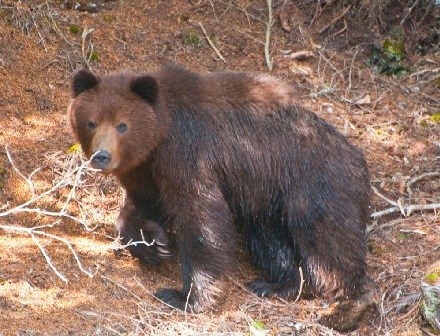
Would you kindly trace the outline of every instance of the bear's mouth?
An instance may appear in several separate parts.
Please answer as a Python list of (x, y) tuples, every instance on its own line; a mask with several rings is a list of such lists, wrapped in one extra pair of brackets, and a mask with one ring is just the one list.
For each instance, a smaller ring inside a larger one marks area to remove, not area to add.
[(98, 171), (103, 174), (107, 175), (108, 174), (113, 174), (117, 170), (117, 166), (118, 165), (114, 164), (104, 167), (100, 167), (93, 164), (93, 161), (91, 165), (94, 170)]

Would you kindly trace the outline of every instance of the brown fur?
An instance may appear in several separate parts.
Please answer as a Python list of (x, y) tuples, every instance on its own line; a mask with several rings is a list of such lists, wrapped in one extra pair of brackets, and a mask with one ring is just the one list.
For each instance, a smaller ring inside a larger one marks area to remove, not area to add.
[(124, 242), (146, 238), (157, 242), (151, 247), (140, 245), (130, 248), (130, 252), (141, 260), (154, 263), (168, 257), (166, 230), (176, 233), (182, 266), (183, 290), (166, 289), (156, 293), (160, 299), (177, 308), (198, 311), (216, 307), (224, 285), (221, 278), (234, 270), (238, 245), (241, 238), (248, 247), (252, 261), (262, 273), (262, 278), (249, 283), (250, 289), (260, 296), (297, 297), (300, 283), (299, 266), (304, 272), (306, 291), (336, 299), (356, 296), (363, 288), (365, 281), (365, 225), (369, 209), (369, 174), (363, 155), (329, 124), (295, 103), (293, 87), (270, 76), (244, 73), (197, 74), (174, 65), (146, 75), (120, 74), (97, 77), (86, 71), (78, 72), (73, 81), (73, 99), (69, 111), (72, 128), (88, 157), (97, 152), (101, 157), (92, 161), (106, 173), (114, 174), (128, 193), (118, 221), (118, 229)]

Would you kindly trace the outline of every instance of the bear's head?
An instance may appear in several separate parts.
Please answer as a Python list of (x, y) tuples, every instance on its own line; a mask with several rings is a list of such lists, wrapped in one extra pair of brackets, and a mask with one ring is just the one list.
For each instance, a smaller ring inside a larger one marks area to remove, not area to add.
[(159, 95), (159, 84), (153, 75), (114, 74), (100, 77), (87, 70), (81, 70), (75, 74), (72, 84), (72, 93), (73, 99), (69, 107), (69, 115), (71, 127), (83, 150), (88, 158), (92, 158), (92, 166), (105, 172), (119, 175), (133, 168), (146, 161), (151, 153), (164, 138), (167, 130), (167, 117), (165, 109)]

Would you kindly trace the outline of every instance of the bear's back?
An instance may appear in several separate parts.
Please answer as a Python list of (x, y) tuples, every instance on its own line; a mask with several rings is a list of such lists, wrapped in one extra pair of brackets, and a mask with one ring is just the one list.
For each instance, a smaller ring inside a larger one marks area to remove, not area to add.
[(244, 108), (269, 111), (292, 105), (295, 101), (295, 92), (293, 87), (283, 81), (270, 76), (252, 73), (236, 72), (226, 72), (199, 74), (174, 65), (169, 65), (160, 69), (157, 74), (160, 89), (163, 95), (163, 99), (168, 102), (171, 106), (185, 108), (193, 110), (201, 109), (206, 113), (216, 113), (227, 110)]

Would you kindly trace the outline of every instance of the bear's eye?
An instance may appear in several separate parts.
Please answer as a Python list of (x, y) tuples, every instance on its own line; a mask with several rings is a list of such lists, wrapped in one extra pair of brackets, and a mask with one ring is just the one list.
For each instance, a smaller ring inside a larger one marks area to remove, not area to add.
[(91, 131), (95, 130), (96, 128), (96, 123), (92, 121), (89, 121), (87, 124), (87, 128)]
[(119, 123), (121, 124), (117, 125), (117, 131), (120, 133), (124, 133), (127, 129), (127, 125), (124, 123)]

